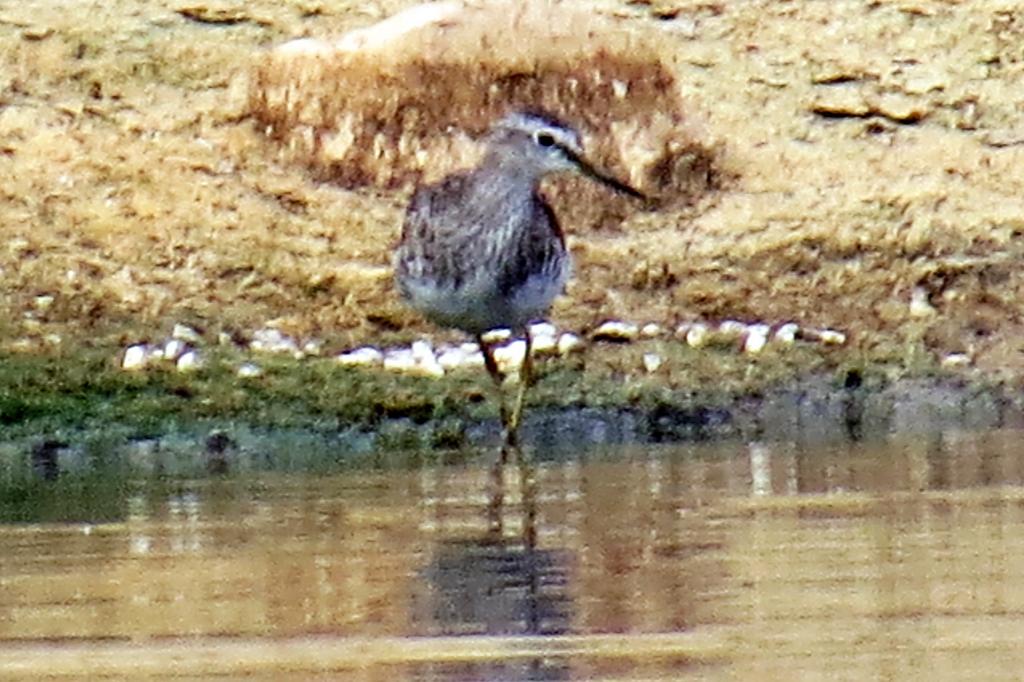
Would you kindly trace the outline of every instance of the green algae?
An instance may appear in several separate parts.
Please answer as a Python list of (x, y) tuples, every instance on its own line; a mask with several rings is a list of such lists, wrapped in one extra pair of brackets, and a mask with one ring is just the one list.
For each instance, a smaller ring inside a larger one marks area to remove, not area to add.
[[(75, 352), (0, 354), (0, 438), (9, 440), (56, 434), (69, 430), (116, 431), (130, 438), (156, 437), (198, 424), (239, 423), (263, 429), (298, 429), (329, 433), (351, 428), (376, 429), (389, 422), (404, 421), (414, 425), (435, 424), (433, 445), (456, 448), (462, 441), (462, 424), (496, 418), (496, 389), (482, 370), (467, 368), (438, 379), (389, 373), (376, 368), (346, 368), (330, 358), (251, 357), (238, 349), (215, 349), (204, 353), (204, 365), (195, 371), (179, 372), (168, 362), (129, 372), (118, 367), (115, 349), (84, 348)], [(653, 342), (628, 345), (599, 345), (583, 356), (548, 358), (539, 363), (539, 378), (529, 395), (529, 409), (580, 407), (627, 407), (651, 409), (666, 405), (678, 408), (727, 404), (740, 395), (754, 395), (802, 374), (821, 371), (834, 363), (818, 350), (795, 348), (754, 357), (723, 349), (691, 349), (680, 343)], [(660, 371), (649, 374), (640, 369), (643, 352), (657, 352), (665, 358)], [(256, 377), (238, 377), (237, 366), (255, 358), (262, 372)], [(397, 432), (390, 437), (396, 447), (408, 445)]]

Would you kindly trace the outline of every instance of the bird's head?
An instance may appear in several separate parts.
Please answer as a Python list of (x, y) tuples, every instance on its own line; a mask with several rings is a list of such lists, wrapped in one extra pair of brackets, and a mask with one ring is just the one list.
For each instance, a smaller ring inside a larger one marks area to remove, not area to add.
[(495, 124), (488, 137), (489, 153), (499, 155), (502, 163), (506, 168), (513, 166), (538, 178), (549, 173), (564, 171), (577, 171), (619, 192), (638, 198), (645, 198), (641, 193), (611, 176), (599, 171), (585, 159), (580, 136), (572, 127), (548, 115), (534, 112), (519, 111), (506, 115)]

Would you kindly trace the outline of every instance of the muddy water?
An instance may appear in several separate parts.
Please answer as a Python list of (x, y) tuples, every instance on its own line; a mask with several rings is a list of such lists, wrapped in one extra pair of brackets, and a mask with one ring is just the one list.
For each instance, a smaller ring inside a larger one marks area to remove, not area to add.
[(0, 526), (0, 673), (8, 677), (124, 678), (323, 680), (908, 680), (1019, 679), (1024, 672), (1024, 433), (994, 430), (983, 434), (946, 433), (908, 440), (812, 447), (781, 443), (727, 443), (591, 452), (570, 458), (539, 453), (502, 462), (493, 451), (413, 470), (258, 476), (142, 487), (127, 498), (122, 519), (95, 523)]

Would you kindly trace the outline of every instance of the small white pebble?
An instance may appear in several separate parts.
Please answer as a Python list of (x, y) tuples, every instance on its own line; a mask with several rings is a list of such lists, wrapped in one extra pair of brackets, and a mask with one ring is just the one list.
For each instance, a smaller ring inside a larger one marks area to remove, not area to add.
[(149, 354), (149, 349), (144, 344), (139, 344), (128, 347), (125, 351), (121, 365), (124, 370), (138, 370), (144, 368), (147, 363)]
[(640, 336), (644, 338), (656, 338), (662, 336), (664, 332), (663, 328), (659, 325), (655, 323), (647, 323), (640, 330)]
[(298, 351), (298, 347), (294, 339), (273, 328), (264, 328), (254, 332), (253, 339), (250, 344), (251, 349), (258, 352), (283, 353), (289, 353), (293, 354)]
[(464, 367), (485, 367), (485, 360), (482, 352), (479, 349), (473, 352), (465, 354), (463, 364)]
[(306, 355), (319, 356), (322, 351), (322, 343), (318, 340), (307, 340), (302, 347), (302, 352)]
[(571, 353), (581, 351), (584, 346), (582, 339), (577, 335), (566, 331), (559, 336), (557, 344), (558, 355), (565, 356)]
[(202, 367), (204, 363), (201, 356), (197, 350), (189, 350), (180, 356), (177, 360), (176, 367), (179, 372), (184, 372), (193, 371)]
[(812, 330), (803, 330), (803, 335), (810, 340), (817, 341), (823, 344), (830, 345), (841, 345), (846, 343), (846, 335), (841, 332), (829, 329), (819, 330)]
[(819, 332), (819, 336), (822, 342), (828, 345), (841, 345), (845, 344), (847, 338), (845, 334), (839, 331), (826, 329)]
[(767, 344), (770, 331), (770, 326), (765, 324), (755, 324), (749, 326), (744, 340), (743, 351), (749, 354), (756, 354), (761, 352)]
[(241, 378), (252, 378), (262, 375), (262, 369), (254, 363), (246, 362), (239, 366), (237, 372), (237, 376)]
[(493, 355), (496, 363), (501, 371), (505, 372), (519, 368), (522, 364), (525, 358), (526, 348), (526, 344), (524, 340), (515, 340), (505, 345), (497, 347), (493, 350)]
[(35, 297), (34, 304), (37, 311), (45, 311), (51, 307), (55, 299), (54, 295), (40, 295)]
[(944, 356), (941, 360), (941, 366), (947, 368), (953, 368), (970, 366), (972, 362), (970, 356), (965, 353), (951, 353)]
[(926, 318), (931, 317), (937, 314), (935, 307), (931, 305), (927, 290), (922, 287), (915, 287), (911, 293), (911, 298), (909, 306), (909, 312), (912, 318)]
[(502, 342), (510, 338), (512, 334), (511, 330), (503, 328), (490, 330), (482, 334), (482, 339), (489, 344), (493, 344)]
[(532, 336), (531, 343), (532, 352), (535, 354), (551, 354), (557, 352), (557, 339), (555, 335), (541, 334)]
[(775, 341), (784, 345), (792, 345), (795, 341), (797, 335), (799, 331), (799, 326), (795, 323), (790, 322), (782, 325), (776, 330), (774, 337)]
[(417, 347), (416, 353), (412, 348), (406, 348), (391, 350), (384, 354), (383, 363), (384, 369), (388, 371), (420, 376), (437, 377), (443, 376), (445, 371), (434, 355), (432, 349), (427, 342), (428, 353), (424, 352), (423, 347)]
[(231, 335), (225, 332), (219, 332), (217, 339), (218, 344), (222, 346), (229, 346), (234, 344), (234, 340)]
[(411, 347), (411, 352), (414, 359), (418, 362), (426, 362), (435, 358), (433, 348), (430, 342), (425, 340), (416, 340)]
[(188, 344), (184, 341), (178, 338), (171, 338), (163, 345), (163, 358), (169, 361), (175, 361), (188, 350)]
[(347, 366), (367, 366), (378, 365), (382, 363), (384, 359), (384, 354), (378, 349), (371, 347), (362, 347), (357, 349), (339, 354), (336, 358), (337, 363)]
[(383, 355), (383, 366), (385, 370), (396, 372), (408, 372), (414, 369), (416, 365), (416, 361), (410, 349), (399, 349), (389, 351)]
[(637, 336), (639, 332), (637, 325), (628, 322), (611, 320), (603, 323), (594, 331), (593, 336), (595, 340), (626, 342), (634, 340)]
[(439, 348), (437, 356), (437, 362), (446, 370), (452, 370), (463, 366), (467, 354), (459, 347)]
[(448, 370), (465, 367), (470, 368), (482, 367), (485, 365), (484, 357), (477, 344), (473, 343), (464, 343), (457, 347), (451, 347), (438, 352), (437, 361), (444, 369)]
[(530, 334), (535, 337), (540, 336), (548, 336), (553, 337), (557, 336), (557, 329), (552, 323), (545, 322), (530, 324), (529, 329)]
[(445, 373), (445, 368), (439, 362), (432, 352), (430, 355), (423, 358), (416, 363), (415, 373), (434, 378), (438, 378), (443, 377)]
[(59, 334), (55, 333), (49, 333), (44, 336), (43, 339), (48, 345), (53, 346), (59, 346), (62, 342), (62, 338)]
[(717, 335), (722, 338), (727, 340), (738, 339), (747, 333), (747, 325), (741, 322), (734, 320), (726, 320), (720, 323), (716, 331)]
[(193, 344), (198, 344), (202, 342), (202, 338), (198, 331), (191, 327), (177, 322), (173, 327), (171, 335), (172, 339), (175, 339)]
[(703, 346), (707, 343), (709, 332), (707, 325), (700, 323), (694, 323), (687, 331), (685, 335), (686, 343), (693, 348), (698, 348)]
[(443, 346), (436, 351), (436, 357), (438, 364), (447, 371), (465, 367), (484, 367), (484, 357), (477, 344), (473, 343), (463, 343), (457, 346)]
[(655, 353), (645, 353), (643, 356), (643, 365), (648, 373), (654, 373), (663, 365), (663, 358), (659, 355)]

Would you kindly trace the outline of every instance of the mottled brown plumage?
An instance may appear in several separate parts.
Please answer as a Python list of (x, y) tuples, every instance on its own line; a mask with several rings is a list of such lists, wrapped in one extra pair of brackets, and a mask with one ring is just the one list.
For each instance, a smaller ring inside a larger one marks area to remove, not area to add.
[(507, 440), (514, 444), (524, 396), (531, 373), (529, 322), (546, 315), (553, 299), (562, 292), (571, 272), (571, 261), (556, 215), (538, 191), (541, 179), (550, 172), (576, 170), (624, 193), (639, 197), (637, 191), (595, 170), (583, 159), (579, 135), (566, 125), (543, 115), (516, 112), (497, 123), (487, 138), (487, 150), (479, 166), (417, 189), (409, 204), (395, 260), (396, 283), (404, 299), (428, 319), (440, 325), (462, 329), (478, 337), (488, 370), (500, 387), (501, 379), (490, 347), (480, 336), (490, 329), (506, 327), (525, 335), (528, 350), (521, 370), (519, 395), (511, 416), (501, 407)]

